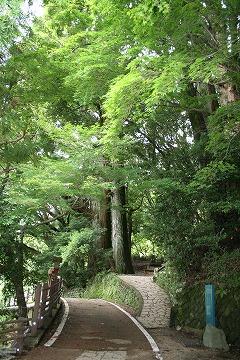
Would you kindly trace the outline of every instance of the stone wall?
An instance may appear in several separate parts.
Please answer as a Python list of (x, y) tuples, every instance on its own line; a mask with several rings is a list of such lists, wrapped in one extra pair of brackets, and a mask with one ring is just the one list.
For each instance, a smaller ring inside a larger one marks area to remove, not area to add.
[[(205, 325), (204, 295), (204, 285), (196, 285), (184, 288), (182, 292), (177, 295), (177, 304), (174, 308), (173, 322), (175, 326), (178, 325), (199, 329), (204, 329)], [(216, 291), (216, 310), (218, 326), (223, 329), (226, 335), (228, 343), (240, 346), (240, 289), (235, 289), (226, 293), (217, 288)]]

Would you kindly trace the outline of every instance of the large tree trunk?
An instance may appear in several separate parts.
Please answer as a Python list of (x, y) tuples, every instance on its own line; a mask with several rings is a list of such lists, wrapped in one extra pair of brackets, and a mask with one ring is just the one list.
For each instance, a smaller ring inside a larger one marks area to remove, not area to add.
[(126, 208), (127, 204), (126, 193), (126, 186), (121, 186), (119, 190), (122, 210), (122, 218), (123, 238), (124, 255), (125, 267), (125, 272), (128, 274), (133, 274), (134, 272), (131, 255), (131, 232), (129, 231), (132, 225), (133, 224), (129, 224), (129, 220), (128, 213)]
[[(112, 234), (111, 213), (111, 191), (106, 189), (104, 191), (104, 200), (102, 204), (100, 204), (99, 221), (100, 226), (103, 230), (103, 233), (101, 237), (101, 247), (104, 249), (110, 249), (112, 246)], [(96, 104), (97, 111), (99, 118), (99, 124), (101, 128), (104, 124), (104, 119), (101, 102), (99, 100)]]
[[(91, 203), (93, 223), (97, 223), (101, 230), (101, 235), (96, 241), (95, 247), (99, 250), (108, 250), (112, 248), (112, 240), (111, 235), (112, 231), (111, 218), (111, 190), (104, 190), (103, 197), (103, 201), (92, 201)], [(96, 265), (98, 264), (99, 253), (94, 253), (90, 252), (88, 260), (88, 268), (91, 274), (96, 275), (99, 269)], [(109, 255), (104, 265), (104, 268), (109, 269), (113, 268), (113, 261), (112, 257), (109, 251)]]
[[(206, 120), (204, 115), (202, 111), (197, 109), (193, 109), (195, 110), (189, 110), (189, 120), (190, 120), (193, 133), (194, 141), (196, 142), (200, 140), (202, 136), (202, 135), (207, 133), (207, 129)], [(194, 83), (190, 83), (188, 92), (191, 97), (197, 97), (197, 87)]]
[(23, 280), (18, 277), (13, 281), (16, 295), (18, 309), (18, 313), (19, 317), (22, 317), (27, 318), (28, 316), (27, 306), (25, 297), (23, 284)]
[(130, 239), (128, 219), (126, 205), (126, 186), (121, 186), (121, 187), (114, 189), (112, 193), (112, 238), (113, 256), (115, 263), (116, 271), (122, 273), (134, 273), (131, 256), (131, 243)]
[(104, 199), (102, 204), (100, 204), (99, 215), (99, 223), (102, 230), (103, 228), (103, 232), (101, 236), (101, 247), (104, 249), (109, 249), (112, 247), (111, 234), (112, 231), (111, 226), (111, 191), (109, 190), (104, 190)]
[[(198, 109), (193, 109), (189, 110), (188, 114), (192, 129), (195, 144), (196, 143), (198, 143), (205, 138), (206, 139), (208, 132), (206, 118), (207, 120), (207, 113), (209, 112), (210, 108), (214, 108), (216, 104), (212, 102), (210, 103), (212, 104), (208, 104), (208, 109), (204, 110)], [(209, 162), (208, 154), (206, 153), (205, 142), (204, 140), (202, 143), (201, 141), (201, 149), (198, 150), (198, 160), (201, 167), (202, 167), (206, 166)], [(197, 84), (190, 83), (189, 85), (188, 92), (190, 96), (194, 98), (198, 96)], [(211, 91), (213, 91), (212, 88)]]
[(220, 99), (221, 106), (222, 105), (226, 105), (231, 102), (235, 102), (235, 101), (239, 100), (239, 95), (237, 91), (236, 86), (230, 83), (223, 83), (219, 85)]
[(209, 95), (214, 96), (210, 100), (208, 104), (208, 110), (211, 115), (213, 113), (218, 109), (219, 105), (217, 98), (217, 95), (215, 86), (212, 84), (208, 84), (208, 91)]
[(120, 193), (118, 188), (117, 188), (112, 191), (112, 206), (111, 210), (112, 218), (112, 240), (113, 256), (115, 264), (115, 268), (118, 273), (125, 273), (126, 267), (125, 268), (124, 253), (123, 227), (122, 225), (121, 204)]

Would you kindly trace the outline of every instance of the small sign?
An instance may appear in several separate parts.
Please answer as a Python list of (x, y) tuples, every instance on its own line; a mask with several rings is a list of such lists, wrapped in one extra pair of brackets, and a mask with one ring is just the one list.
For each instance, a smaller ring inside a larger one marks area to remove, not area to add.
[(206, 284), (208, 285), (205, 285), (205, 311), (206, 321), (206, 325), (209, 325), (216, 326), (215, 306), (215, 289), (214, 285), (210, 284)]

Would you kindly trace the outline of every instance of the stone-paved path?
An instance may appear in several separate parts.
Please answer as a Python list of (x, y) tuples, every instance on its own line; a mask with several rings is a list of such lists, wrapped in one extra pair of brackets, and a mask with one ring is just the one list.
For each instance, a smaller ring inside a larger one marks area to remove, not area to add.
[(170, 314), (171, 308), (169, 298), (165, 291), (160, 288), (153, 281), (151, 276), (125, 275), (121, 275), (120, 278), (129, 285), (137, 289), (141, 295), (143, 300), (143, 307), (140, 315), (137, 319), (141, 322), (143, 326), (150, 329), (160, 327), (168, 327), (170, 322)]

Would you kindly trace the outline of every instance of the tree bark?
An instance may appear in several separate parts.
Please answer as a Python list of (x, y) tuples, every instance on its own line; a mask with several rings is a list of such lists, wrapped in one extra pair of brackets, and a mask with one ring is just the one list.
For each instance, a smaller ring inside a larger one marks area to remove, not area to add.
[(134, 273), (131, 256), (131, 243), (129, 229), (128, 217), (126, 205), (126, 186), (120, 186), (112, 191), (112, 238), (113, 256), (115, 263), (116, 271), (122, 273), (126, 273), (130, 274)]
[[(199, 141), (200, 140), (202, 135), (207, 133), (207, 128), (205, 116), (201, 110), (189, 110), (189, 120), (190, 120), (193, 133), (193, 135), (195, 142)], [(194, 98), (195, 97), (197, 97), (197, 90), (196, 86), (192, 83), (190, 83), (189, 86), (189, 95)]]
[(228, 83), (223, 83), (219, 85), (220, 99), (221, 106), (222, 105), (226, 105), (229, 103), (237, 101), (240, 98), (235, 85)]
[(121, 273), (125, 273), (126, 268), (125, 266), (124, 255), (123, 232), (122, 219), (120, 205), (121, 202), (120, 197), (120, 193), (118, 188), (117, 188), (112, 191), (112, 206), (111, 210), (112, 220), (112, 240), (113, 256), (115, 264), (115, 268), (116, 272)]
[(124, 255), (125, 267), (125, 273), (129, 274), (133, 274), (134, 272), (131, 255), (131, 232), (129, 231), (132, 224), (129, 224), (129, 220), (127, 211), (126, 206), (127, 206), (126, 191), (126, 186), (121, 186), (119, 190), (120, 195), (120, 199), (122, 211), (122, 218), (123, 238)]
[(208, 91), (209, 95), (213, 95), (215, 98), (211, 99), (208, 105), (209, 109), (209, 113), (211, 114), (217, 110), (219, 106), (219, 104), (216, 98), (216, 91), (215, 86), (212, 84), (208, 84)]
[(18, 309), (18, 313), (19, 317), (22, 317), (27, 318), (28, 316), (27, 306), (25, 297), (23, 283), (23, 279), (18, 277), (19, 278), (14, 279), (14, 282), (13, 280), (16, 296)]
[(111, 191), (109, 190), (104, 190), (104, 199), (102, 204), (100, 204), (99, 217), (99, 222), (100, 226), (103, 230), (103, 232), (101, 236), (101, 247), (104, 249), (111, 249), (112, 245), (111, 236), (112, 229), (111, 228)]

